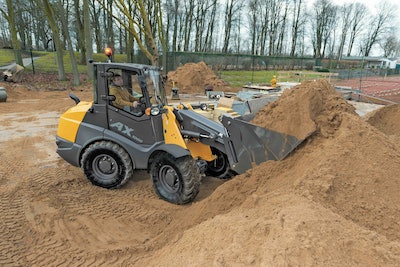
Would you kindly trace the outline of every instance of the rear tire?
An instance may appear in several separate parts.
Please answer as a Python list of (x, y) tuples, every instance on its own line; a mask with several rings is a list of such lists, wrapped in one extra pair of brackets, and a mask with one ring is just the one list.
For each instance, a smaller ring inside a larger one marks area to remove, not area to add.
[(195, 164), (195, 162), (191, 156), (176, 158), (166, 153), (162, 153), (155, 157), (150, 167), (150, 174), (152, 178), (155, 191), (159, 197), (169, 202), (176, 204), (185, 204), (193, 201), (198, 194), (201, 178), (199, 171)]
[(81, 166), (84, 173), (91, 183), (97, 186), (109, 189), (119, 188), (126, 183), (133, 173), (132, 162), (127, 152), (117, 144), (107, 141), (102, 141), (91, 144), (85, 151), (81, 159)]

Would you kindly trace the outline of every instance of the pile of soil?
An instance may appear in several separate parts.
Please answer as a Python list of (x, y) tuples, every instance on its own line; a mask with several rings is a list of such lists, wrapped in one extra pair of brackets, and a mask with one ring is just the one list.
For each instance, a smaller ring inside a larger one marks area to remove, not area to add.
[(373, 112), (367, 116), (367, 122), (374, 126), (384, 133), (390, 136), (395, 135), (399, 135), (400, 131), (400, 125), (399, 120), (397, 120), (393, 118), (400, 118), (400, 107), (399, 103), (394, 105), (389, 105), (381, 109), (379, 109)]
[(180, 94), (205, 94), (205, 90), (207, 87), (211, 88), (215, 91), (220, 91), (227, 90), (228, 84), (224, 81), (218, 78), (212, 70), (203, 61), (198, 63), (188, 63), (184, 65), (179, 67), (174, 71), (168, 72), (168, 78), (166, 86), (167, 92), (171, 92), (172, 85), (178, 88)]
[[(56, 155), (54, 137), (56, 133), (57, 116), (74, 103), (67, 96), (67, 92), (43, 91), (33, 93), (29, 90), (0, 84), (9, 92), (10, 100), (0, 106), (0, 117), (2, 132), (0, 139), (0, 230), (0, 266), (62, 265), (67, 266), (98, 265), (113, 266), (382, 266), (397, 266), (400, 261), (400, 196), (399, 191), (400, 147), (393, 137), (399, 137), (398, 105), (385, 107), (366, 120), (356, 114), (353, 107), (336, 94), (327, 81), (322, 80), (302, 84), (285, 92), (278, 100), (259, 112), (253, 121), (259, 125), (307, 139), (284, 160), (265, 162), (227, 181), (205, 176), (195, 203), (179, 207), (158, 199), (153, 191), (148, 174), (138, 170), (124, 188), (117, 190), (107, 190), (93, 186), (86, 179), (79, 168), (72, 167)], [(90, 96), (92, 92), (75, 90), (82, 100)], [(33, 98), (26, 101), (26, 94)]]
[[(222, 185), (208, 198), (194, 205), (188, 220), (191, 226), (184, 234), (156, 253), (150, 265), (155, 266), (159, 261), (182, 265), (207, 266), (213, 265), (300, 266), (395, 266), (400, 260), (400, 211), (398, 207), (400, 179), (398, 172), (400, 165), (400, 147), (383, 133), (367, 123), (355, 113), (354, 108), (340, 97), (326, 81), (306, 82), (289, 91), (273, 104), (267, 107), (256, 116), (255, 121), (264, 126), (280, 125), (279, 129), (287, 130), (295, 136), (306, 136), (314, 129), (314, 134), (299, 148), (286, 159), (279, 162), (266, 162)], [(296, 127), (299, 119), (305, 123), (306, 130)], [(279, 124), (273, 121), (278, 118)]]
[(317, 130), (324, 135), (328, 135), (337, 129), (334, 127), (340, 126), (340, 117), (342, 112), (350, 113), (356, 116), (355, 108), (336, 93), (336, 90), (325, 80), (316, 81), (306, 81), (290, 90), (285, 90), (279, 99), (260, 110), (252, 122), (257, 125), (266, 128), (294, 136), (301, 140), (305, 138)]

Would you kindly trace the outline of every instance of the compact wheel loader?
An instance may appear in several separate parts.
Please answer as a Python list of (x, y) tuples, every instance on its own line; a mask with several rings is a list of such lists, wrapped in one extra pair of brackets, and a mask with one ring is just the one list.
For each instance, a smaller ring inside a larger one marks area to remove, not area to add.
[[(109, 189), (118, 188), (125, 184), (134, 173), (134, 170), (147, 170), (150, 174), (156, 192), (160, 198), (175, 204), (184, 204), (193, 201), (198, 193), (202, 175), (224, 178), (240, 174), (251, 168), (253, 163), (257, 164), (269, 160), (281, 160), (303, 141), (295, 137), (256, 126), (237, 117), (226, 115), (220, 116), (221, 123), (208, 119), (183, 105), (179, 108), (168, 105), (163, 84), (164, 80), (158, 68), (148, 65), (105, 62), (103, 63), (94, 63), (94, 96), (92, 102), (81, 101), (77, 96), (69, 94), (76, 104), (61, 115), (56, 138), (57, 152), (62, 158), (74, 166), (81, 167), (85, 175), (92, 184)], [(137, 107), (127, 109), (114, 105), (116, 96), (110, 94), (109, 88), (113, 77), (118, 74), (123, 77), (124, 83), (132, 95), (140, 99)]]

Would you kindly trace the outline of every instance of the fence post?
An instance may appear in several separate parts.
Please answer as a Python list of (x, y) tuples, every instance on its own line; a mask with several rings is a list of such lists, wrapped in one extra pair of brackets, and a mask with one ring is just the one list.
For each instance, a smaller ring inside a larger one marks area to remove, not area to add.
[(31, 61), (33, 74), (35, 74), (34, 60), (33, 57), (32, 48), (30, 48), (30, 51)]

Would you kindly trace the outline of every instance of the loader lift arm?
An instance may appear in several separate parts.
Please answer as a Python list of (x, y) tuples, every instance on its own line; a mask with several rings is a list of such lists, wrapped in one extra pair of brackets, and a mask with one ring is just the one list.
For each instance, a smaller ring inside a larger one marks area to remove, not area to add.
[[(299, 140), (294, 136), (263, 128), (237, 118), (224, 115), (221, 120), (221, 124), (208, 119), (197, 113), (188, 109), (175, 109), (174, 112), (180, 124), (180, 130), (182, 135), (190, 135), (198, 138), (200, 142), (210, 146), (214, 155), (218, 158), (213, 162), (209, 162), (209, 174), (213, 176), (224, 177), (228, 177), (233, 173), (242, 174), (252, 167), (253, 163), (259, 164), (265, 161), (272, 160), (282, 160), (300, 144), (304, 140)], [(218, 173), (215, 169), (219, 169)]]

